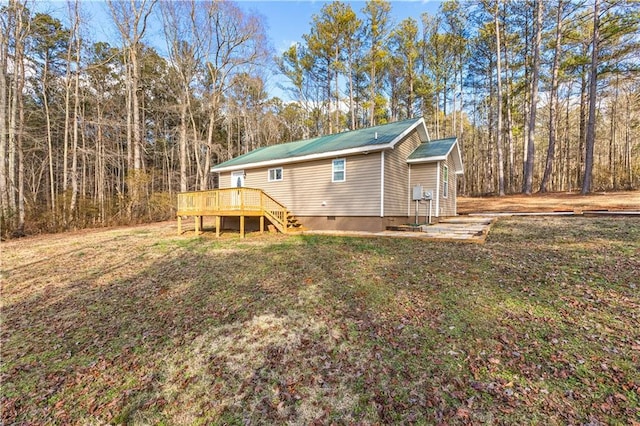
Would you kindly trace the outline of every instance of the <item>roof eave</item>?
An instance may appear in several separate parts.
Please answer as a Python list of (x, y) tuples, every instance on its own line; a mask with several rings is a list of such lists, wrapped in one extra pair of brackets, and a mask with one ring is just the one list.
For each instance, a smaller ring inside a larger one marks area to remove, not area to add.
[(456, 141), (453, 145), (452, 150), (455, 146), (455, 149), (456, 155), (454, 155), (454, 162), (456, 165), (456, 174), (464, 174), (464, 167), (463, 165), (461, 152), (456, 137)]
[(421, 142), (429, 141), (429, 135), (423, 118), (421, 118), (413, 124), (390, 142), (386, 144), (378, 145), (369, 145), (343, 150), (332, 151), (301, 156), (262, 161), (221, 167), (217, 166), (213, 166), (209, 171), (219, 173), (233, 171), (266, 167), (321, 159), (332, 158), (348, 155), (381, 151), (394, 148), (396, 144), (417, 128)]
[(393, 148), (396, 144), (402, 140), (414, 130), (417, 128), (418, 134), (420, 138), (421, 143), (430, 141), (429, 137), (425, 122), (424, 123), (424, 118), (421, 118), (412, 125), (406, 129), (391, 142), (390, 145)]
[(338, 157), (356, 154), (365, 154), (371, 152), (376, 152), (393, 148), (395, 141), (382, 145), (373, 145), (341, 150), (313, 154), (301, 156), (278, 159), (242, 164), (234, 165), (223, 167), (213, 166), (209, 171), (219, 173), (238, 170), (259, 168), (287, 164)]
[[(408, 159), (407, 162), (409, 164), (425, 164), (437, 162), (442, 161), (446, 161), (448, 156), (435, 156), (433, 157), (428, 157), (416, 159)], [(454, 163), (456, 167), (455, 170), (455, 174), (459, 175), (463, 175), (464, 171), (460, 163), (454, 159)]]
[(445, 161), (447, 157), (447, 155), (443, 155), (445, 156), (436, 156), (428, 157), (413, 159), (409, 159), (408, 158), (407, 163), (411, 164), (430, 163), (440, 161)]

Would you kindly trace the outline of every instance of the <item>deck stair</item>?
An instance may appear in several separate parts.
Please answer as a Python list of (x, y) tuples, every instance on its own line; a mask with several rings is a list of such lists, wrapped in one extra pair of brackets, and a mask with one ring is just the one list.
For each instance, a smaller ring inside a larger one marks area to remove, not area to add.
[(293, 231), (301, 231), (306, 230), (295, 216), (288, 212), (287, 213), (287, 229)]
[(199, 234), (204, 216), (212, 216), (216, 218), (216, 236), (220, 235), (221, 219), (225, 217), (240, 217), (240, 233), (243, 238), (245, 233), (244, 226), (246, 217), (260, 217), (260, 231), (264, 233), (264, 220), (266, 219), (279, 231), (283, 233), (294, 230), (301, 230), (301, 223), (289, 212), (285, 206), (260, 189), (240, 187), (202, 191), (183, 192), (178, 194), (177, 205), (178, 233), (182, 233), (181, 224), (182, 217), (195, 217), (195, 231)]

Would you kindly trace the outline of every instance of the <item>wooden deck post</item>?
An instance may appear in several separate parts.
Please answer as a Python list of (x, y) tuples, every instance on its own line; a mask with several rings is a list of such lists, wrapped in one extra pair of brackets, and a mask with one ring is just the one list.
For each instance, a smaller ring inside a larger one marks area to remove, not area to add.
[(240, 217), (240, 232), (241, 238), (245, 238), (245, 216), (243, 215), (241, 216)]
[(198, 235), (200, 230), (199, 229), (199, 216), (194, 216), (194, 224), (195, 234)]
[(221, 220), (220, 216), (216, 216), (215, 219), (216, 237), (219, 237), (220, 235)]
[(181, 235), (182, 233), (182, 218), (179, 214), (177, 217), (178, 235)]
[(260, 217), (260, 233), (263, 234), (264, 232), (264, 217), (262, 214)]
[(286, 233), (287, 233), (288, 214), (288, 213), (287, 209), (283, 210), (283, 231), (281, 232)]

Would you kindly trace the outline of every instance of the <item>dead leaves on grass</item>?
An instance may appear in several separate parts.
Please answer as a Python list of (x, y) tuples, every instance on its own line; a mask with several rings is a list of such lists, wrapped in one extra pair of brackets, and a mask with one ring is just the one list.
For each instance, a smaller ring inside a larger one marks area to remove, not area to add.
[[(1, 380), (13, 387), (3, 398), (3, 421), (76, 423), (85, 420), (106, 423), (318, 423), (519, 423), (535, 417), (554, 423), (602, 423), (638, 419), (640, 338), (637, 294), (624, 282), (639, 262), (623, 245), (638, 246), (615, 227), (608, 229), (610, 239), (594, 245), (580, 243), (590, 237), (568, 231), (581, 223), (509, 221), (522, 232), (512, 234), (504, 227), (482, 247), (386, 240), (376, 242), (336, 238), (261, 239), (258, 243), (229, 241), (230, 249), (211, 248), (210, 241), (178, 238), (154, 247), (149, 239), (115, 239), (102, 248), (108, 251), (139, 244), (130, 250), (139, 254), (126, 271), (102, 277), (65, 271), (70, 279), (19, 305), (32, 317), (20, 316), (19, 309), (11, 311), (2, 343), (10, 342), (9, 365)], [(115, 272), (124, 259), (115, 255), (99, 261)], [(63, 297), (67, 304), (37, 303), (52, 295)], [(34, 296), (43, 289), (34, 285)]]

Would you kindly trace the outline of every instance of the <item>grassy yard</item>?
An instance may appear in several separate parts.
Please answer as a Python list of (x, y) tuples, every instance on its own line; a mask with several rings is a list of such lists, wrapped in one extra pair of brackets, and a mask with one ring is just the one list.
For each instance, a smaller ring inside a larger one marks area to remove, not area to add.
[(640, 424), (640, 221), (636, 218), (544, 218), (500, 219), (484, 245), (400, 239), (265, 235), (246, 238), (175, 235), (175, 223), (37, 237), (2, 243), (1, 405), (3, 423), (96, 424), (379, 424), (383, 423), (452, 424)]

